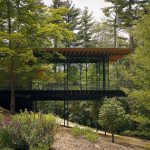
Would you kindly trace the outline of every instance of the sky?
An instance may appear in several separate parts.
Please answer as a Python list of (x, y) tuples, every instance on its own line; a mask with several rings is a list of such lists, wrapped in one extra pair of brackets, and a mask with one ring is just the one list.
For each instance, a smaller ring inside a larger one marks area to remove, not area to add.
[[(99, 21), (103, 19), (104, 17), (104, 13), (103, 15), (102, 8), (103, 8), (110, 5), (109, 3), (104, 2), (104, 0), (72, 0), (75, 5), (83, 10), (85, 6), (86, 7), (87, 6), (92, 13), (93, 11), (93, 16), (95, 20)], [(45, 4), (49, 6), (51, 4), (52, 0), (43, 0)]]

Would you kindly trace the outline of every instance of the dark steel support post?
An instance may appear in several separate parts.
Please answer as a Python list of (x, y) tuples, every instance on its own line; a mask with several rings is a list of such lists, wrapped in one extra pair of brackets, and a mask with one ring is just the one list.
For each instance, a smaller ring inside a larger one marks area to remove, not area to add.
[[(69, 74), (69, 69), (68, 56), (67, 59), (67, 92), (68, 90), (68, 82), (69, 84), (68, 80)], [(67, 106), (66, 111), (66, 115), (67, 125), (68, 127), (68, 114), (69, 116), (68, 111), (68, 98), (66, 101)]]
[(33, 111), (34, 112), (36, 112), (36, 102), (34, 101), (32, 101)]
[(87, 56), (86, 58), (86, 91), (88, 88), (87, 82), (88, 78), (88, 69), (87, 60)]
[[(64, 125), (65, 127), (66, 115), (66, 100), (64, 98), (64, 113), (63, 111), (64, 115)], [(64, 90), (66, 90), (66, 76), (64, 76)], [(64, 73), (66, 73), (66, 64), (64, 62)]]
[(108, 90), (110, 90), (110, 85), (109, 72), (109, 56), (108, 57), (107, 59), (108, 67), (107, 71), (108, 69)]
[(64, 125), (65, 127), (65, 123), (66, 113), (66, 108), (65, 110), (66, 106), (66, 100), (64, 100)]
[(95, 88), (97, 91), (98, 87), (98, 63), (94, 64), (96, 65), (96, 86), (95, 84), (96, 88)]
[(97, 110), (96, 115), (96, 129), (98, 133), (98, 123), (99, 111), (99, 102), (100, 101), (96, 100), (96, 112)]
[(103, 56), (103, 90), (107, 89), (106, 88), (106, 58), (105, 57), (107, 56)]
[(98, 64), (98, 90), (100, 90), (100, 61)]
[(82, 90), (82, 64), (80, 62), (80, 90)]

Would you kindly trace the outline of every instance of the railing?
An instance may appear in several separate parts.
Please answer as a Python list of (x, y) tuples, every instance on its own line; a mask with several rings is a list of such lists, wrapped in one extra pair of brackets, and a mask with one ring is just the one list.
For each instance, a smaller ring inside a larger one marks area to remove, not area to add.
[[(120, 88), (120, 83), (118, 86), (117, 81), (107, 81), (103, 82), (101, 81), (102, 82), (94, 81), (89, 81), (86, 83), (85, 81), (80, 83), (78, 82), (76, 82), (72, 83), (74, 82), (63, 83), (59, 82), (61, 83), (48, 83), (40, 81), (33, 81), (29, 84), (25, 85), (18, 85), (16, 86), (16, 90), (119, 90)], [(1, 85), (0, 83), (0, 90), (10, 90), (10, 88), (9, 84), (3, 84)]]

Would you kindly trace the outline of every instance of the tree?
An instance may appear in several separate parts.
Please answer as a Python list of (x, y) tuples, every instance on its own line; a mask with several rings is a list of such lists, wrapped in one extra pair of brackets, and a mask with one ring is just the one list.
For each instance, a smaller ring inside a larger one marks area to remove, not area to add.
[[(59, 9), (53, 10), (55, 9), (50, 9), (43, 4), (42, 1), (38, 0), (27, 1), (21, 0), (14, 1), (6, 0), (8, 1), (0, 0), (0, 6), (1, 10), (0, 15), (0, 60), (1, 61), (0, 65), (3, 78), (6, 74), (7, 79), (10, 84), (11, 90), (11, 100), (10, 109), (13, 114), (15, 110), (15, 96), (16, 84), (18, 80), (19, 76), (25, 76), (25, 72), (26, 73), (33, 70), (33, 63), (37, 60), (33, 54), (33, 49), (47, 46), (51, 47), (53, 40), (57, 40), (58, 43), (65, 40), (69, 41), (73, 39), (73, 33), (67, 29), (67, 26), (63, 18), (63, 17), (67, 10), (65, 8)], [(62, 22), (56, 25), (55, 22), (57, 19)], [(52, 57), (47, 54), (45, 58)], [(34, 65), (39, 65), (40, 60), (38, 63)], [(46, 60), (44, 63), (46, 66)]]
[(110, 20), (113, 21), (114, 29), (114, 33), (116, 33), (116, 29), (119, 27), (121, 29), (125, 29), (129, 34), (129, 39), (130, 47), (133, 48), (135, 47), (133, 37), (131, 33), (130, 35), (130, 31), (134, 25), (134, 20), (136, 20), (140, 18), (139, 11), (140, 9), (140, 11), (144, 10), (144, 12), (148, 12), (147, 11), (146, 7), (148, 3), (148, 0), (130, 0), (126, 1), (122, 0), (104, 0), (107, 2), (111, 2), (112, 6), (108, 7), (104, 9), (105, 15), (110, 18), (113, 16), (113, 19)]
[[(132, 63), (131, 64), (127, 66), (126, 62), (124, 62), (124, 78), (129, 82), (127, 83), (132, 83), (132, 88), (131, 86), (127, 84), (126, 87), (125, 91), (127, 92), (129, 99), (128, 97), (128, 102), (130, 106), (131, 120), (135, 122), (138, 126), (134, 129), (144, 134), (148, 133), (150, 130), (149, 126), (150, 124), (150, 104), (149, 100), (150, 94), (150, 66), (149, 68), (150, 59), (150, 13), (143, 15), (139, 21), (137, 21), (133, 31), (133, 35), (135, 38), (137, 44), (137, 48), (135, 49), (135, 53), (128, 58)], [(150, 11), (150, 6), (149, 9)]]
[[(39, 1), (35, 0), (31, 2), (29, 0), (28, 2), (19, 0), (18, 1), (14, 1), (6, 0), (8, 1), (0, 0), (0, 5), (2, 9), (0, 18), (1, 22), (0, 53), (0, 65), (1, 71), (7, 74), (10, 85), (11, 91), (11, 98), (10, 109), (13, 114), (15, 111), (15, 89), (16, 79), (18, 75), (22, 72), (26, 72), (30, 71), (32, 62), (35, 61), (35, 57), (33, 55), (32, 51), (29, 46), (28, 35), (28, 29), (29, 25), (31, 28), (31, 21), (33, 25), (36, 22), (34, 18), (35, 17), (34, 15), (38, 13), (39, 9), (42, 5), (43, 4)], [(28, 13), (30, 10), (30, 14)], [(23, 13), (23, 17), (21, 17), (22, 15)]]
[[(51, 10), (53, 10), (53, 14), (55, 14), (53, 18), (53, 24), (54, 22), (56, 26), (63, 27), (62, 33), (60, 34), (64, 35), (63, 37), (65, 38), (61, 39), (61, 41), (59, 40), (60, 36), (54, 38), (54, 47), (69, 47), (72, 42), (75, 38), (75, 34), (73, 34), (73, 32), (76, 25), (77, 20), (77, 16), (80, 14), (79, 9), (76, 9), (73, 4), (73, 7), (72, 4), (70, 1), (70, 0), (63, 1), (59, 0), (60, 1), (54, 0), (51, 6), (50, 7)], [(72, 35), (69, 36), (69, 30)], [(59, 14), (59, 18), (58, 16)], [(57, 13), (54, 13), (55, 12)]]
[(94, 46), (94, 42), (92, 38), (92, 29), (94, 22), (92, 17), (92, 13), (89, 13), (89, 11), (87, 7), (86, 6), (81, 15), (81, 17), (79, 23), (77, 37), (77, 46), (80, 47), (84, 47), (84, 48), (88, 47), (92, 47)]
[(105, 47), (103, 48), (110, 47), (108, 48), (117, 47), (121, 47), (121, 48), (129, 46), (128, 45), (128, 43), (127, 38), (123, 37), (120, 33), (120, 36), (117, 32), (117, 35), (115, 35), (116, 41), (114, 39), (114, 27), (110, 24), (109, 24), (106, 22), (99, 22), (95, 24), (92, 30), (93, 32), (93, 38), (96, 43), (96, 47), (102, 47), (100, 48)]
[(78, 24), (79, 26), (79, 21), (80, 9), (75, 7), (75, 5), (71, 2), (73, 1), (67, 0), (63, 3), (65, 3), (65, 7), (69, 10), (65, 15), (65, 20), (68, 24), (68, 30), (73, 31), (75, 35), (75, 36), (74, 40), (70, 42), (64, 42), (66, 43), (65, 46), (66, 47), (74, 47), (77, 39), (76, 37), (77, 35), (76, 36), (77, 28)]
[(102, 127), (103, 128), (108, 131), (112, 133), (112, 142), (114, 142), (114, 135), (117, 130), (124, 124), (127, 118), (127, 115), (126, 115), (123, 107), (122, 107), (120, 102), (115, 99), (117, 98), (113, 98), (111, 99), (106, 100), (108, 101), (104, 101), (104, 103), (100, 109), (99, 116), (99, 123)]

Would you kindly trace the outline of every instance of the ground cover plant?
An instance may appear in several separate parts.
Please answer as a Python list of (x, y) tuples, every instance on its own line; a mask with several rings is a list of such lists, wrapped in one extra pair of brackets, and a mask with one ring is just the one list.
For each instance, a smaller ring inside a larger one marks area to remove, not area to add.
[(8, 117), (3, 117), (1, 114), (0, 121), (0, 149), (7, 148), (5, 147), (10, 148), (15, 150), (19, 150), (38, 149), (42, 149), (47, 150), (51, 148), (54, 141), (54, 137), (57, 131), (58, 126), (54, 115), (50, 114), (45, 115), (41, 113), (36, 113), (25, 111), (18, 114), (17, 114), (13, 116), (9, 116), (9, 120)]
[(73, 127), (71, 130), (72, 135), (75, 137), (83, 136), (83, 137), (92, 142), (96, 142), (98, 138), (98, 133), (93, 131), (92, 129), (86, 128), (83, 129), (76, 126), (77, 127)]

